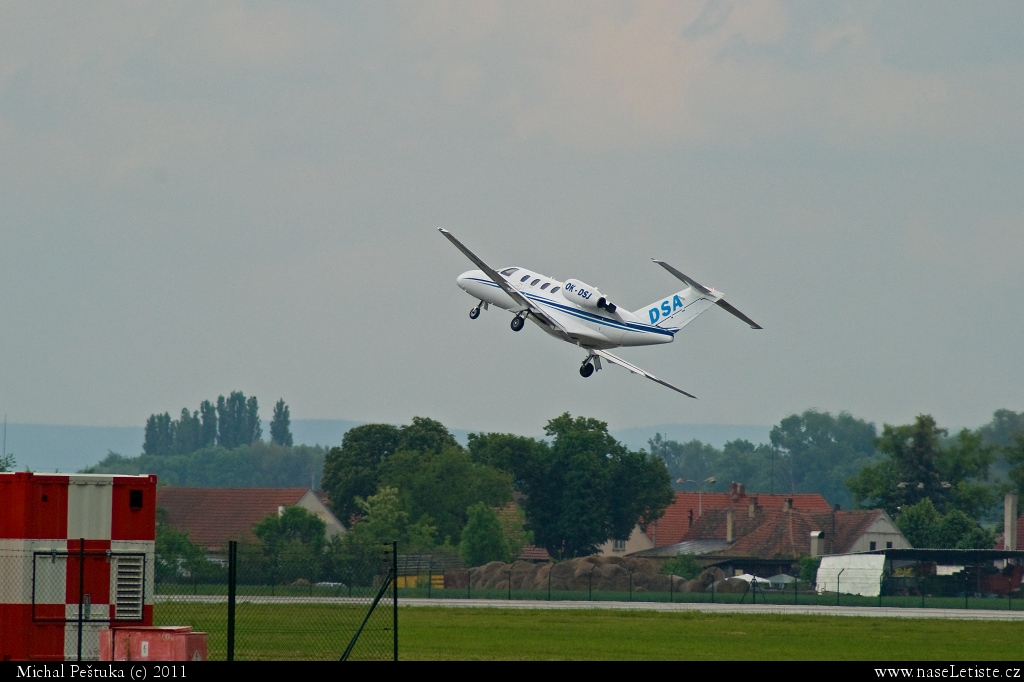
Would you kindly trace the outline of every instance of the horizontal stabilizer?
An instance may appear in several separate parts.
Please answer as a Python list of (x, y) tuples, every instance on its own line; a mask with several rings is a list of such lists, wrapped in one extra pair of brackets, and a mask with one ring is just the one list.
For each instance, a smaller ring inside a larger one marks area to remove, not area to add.
[(678, 279), (691, 286), (704, 294), (713, 296), (717, 305), (746, 323), (753, 329), (759, 330), (763, 328), (736, 308), (724, 300), (721, 293), (716, 293), (702, 285), (683, 273), (663, 261), (652, 259), (653, 261), (661, 266)]

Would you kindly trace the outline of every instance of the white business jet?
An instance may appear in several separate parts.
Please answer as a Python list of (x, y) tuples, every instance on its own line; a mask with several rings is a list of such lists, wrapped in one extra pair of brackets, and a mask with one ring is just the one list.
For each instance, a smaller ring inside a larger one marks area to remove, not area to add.
[(679, 330), (713, 305), (719, 306), (756, 329), (762, 328), (723, 299), (723, 293), (705, 287), (663, 261), (653, 260), (688, 286), (684, 289), (633, 312), (622, 309), (593, 287), (575, 279), (560, 281), (521, 267), (510, 267), (497, 271), (488, 265), (445, 229), (437, 229), (480, 269), (463, 272), (457, 279), (458, 286), (480, 302), (470, 310), (470, 318), (475, 319), (491, 304), (516, 314), (510, 324), (513, 331), (521, 331), (528, 318), (550, 335), (579, 347), (588, 352), (579, 370), (585, 379), (600, 369), (603, 359), (692, 398), (696, 397), (606, 351), (612, 348), (670, 343)]

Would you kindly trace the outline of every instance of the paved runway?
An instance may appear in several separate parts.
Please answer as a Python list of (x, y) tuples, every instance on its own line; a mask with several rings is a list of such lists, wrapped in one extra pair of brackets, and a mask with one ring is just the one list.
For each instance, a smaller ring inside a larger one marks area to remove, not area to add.
[[(505, 609), (576, 610), (594, 609), (663, 612), (694, 612), (732, 614), (814, 615), (930, 619), (1024, 621), (1024, 611), (1014, 611), (987, 609), (965, 609), (858, 607), (811, 605), (784, 605), (645, 602), (510, 600), (466, 599), (418, 599), (400, 598), (399, 607), (498, 608)], [(336, 604), (369, 603), (369, 599), (317, 597), (279, 597), (238, 595), (235, 603), (293, 604)], [(226, 596), (180, 595), (156, 595), (156, 603), (175, 601), (201, 603), (226, 603)]]

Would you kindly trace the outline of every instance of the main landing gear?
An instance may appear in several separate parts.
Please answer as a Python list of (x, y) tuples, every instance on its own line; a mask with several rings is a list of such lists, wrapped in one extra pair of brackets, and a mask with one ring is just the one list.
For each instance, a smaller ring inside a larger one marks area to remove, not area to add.
[(520, 331), (524, 328), (525, 324), (525, 317), (520, 315), (516, 315), (512, 320), (510, 325), (512, 330), (516, 332)]
[(594, 372), (601, 369), (601, 362), (599, 357), (592, 354), (587, 357), (583, 362), (579, 370), (580, 374), (583, 378), (587, 378), (594, 374)]

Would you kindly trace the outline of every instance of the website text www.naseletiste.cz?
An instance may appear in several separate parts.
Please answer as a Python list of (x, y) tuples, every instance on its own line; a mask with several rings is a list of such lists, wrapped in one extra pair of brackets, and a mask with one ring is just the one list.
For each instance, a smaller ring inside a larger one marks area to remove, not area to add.
[(951, 664), (939, 667), (882, 668), (873, 668), (877, 678), (1016, 678), (1021, 678), (1021, 667), (1000, 667), (966, 666)]

